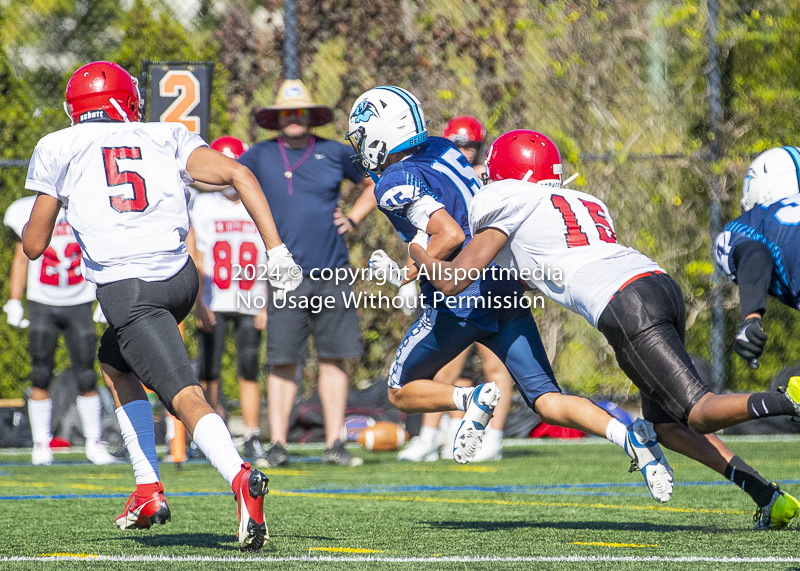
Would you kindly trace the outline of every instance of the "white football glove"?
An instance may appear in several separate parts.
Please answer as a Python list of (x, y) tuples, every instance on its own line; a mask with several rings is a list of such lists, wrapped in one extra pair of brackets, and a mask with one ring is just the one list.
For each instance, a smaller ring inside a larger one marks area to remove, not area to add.
[(108, 322), (101, 307), (99, 302), (93, 314), (93, 321), (96, 323), (107, 324)]
[(375, 250), (372, 254), (369, 260), (368, 265), (371, 270), (370, 274), (370, 278), (389, 283), (396, 287), (400, 287), (402, 280), (402, 275), (398, 264), (394, 261), (382, 250)]
[(303, 280), (303, 275), (301, 267), (294, 261), (291, 254), (285, 244), (281, 245), (267, 251), (268, 260), (267, 263), (267, 274), (269, 283), (275, 290), (275, 300), (283, 300), (288, 292), (292, 291), (299, 287)]
[(410, 249), (412, 244), (418, 244), (423, 250), (427, 251), (427, 246), (429, 242), (429, 236), (425, 231), (419, 230), (409, 244), (409, 256), (410, 254)]
[(401, 286), (398, 291), (398, 297), (403, 299), (402, 311), (408, 316), (413, 315), (416, 310), (420, 305), (419, 293), (416, 280), (415, 280)]
[(3, 311), (7, 314), (7, 323), (16, 328), (27, 328), (30, 324), (29, 320), (24, 319), (24, 309), (20, 300), (14, 299), (9, 299), (3, 307)]

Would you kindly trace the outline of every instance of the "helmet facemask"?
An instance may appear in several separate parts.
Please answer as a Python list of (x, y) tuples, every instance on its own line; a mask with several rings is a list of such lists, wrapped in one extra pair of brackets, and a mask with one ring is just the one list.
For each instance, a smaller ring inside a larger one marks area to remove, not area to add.
[(360, 174), (365, 178), (369, 176), (370, 168), (369, 158), (362, 152), (366, 138), (366, 132), (363, 126), (359, 127), (346, 133), (345, 138), (351, 145), (355, 153), (350, 158), (352, 163)]

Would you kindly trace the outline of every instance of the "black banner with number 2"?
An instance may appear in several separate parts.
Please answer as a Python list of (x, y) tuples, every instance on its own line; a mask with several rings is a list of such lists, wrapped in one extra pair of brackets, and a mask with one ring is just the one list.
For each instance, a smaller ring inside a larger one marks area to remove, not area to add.
[(209, 142), (209, 128), (211, 85), (213, 62), (156, 62), (144, 61), (143, 66), (144, 75), (147, 82), (147, 103), (150, 121), (183, 123), (191, 132), (199, 135)]

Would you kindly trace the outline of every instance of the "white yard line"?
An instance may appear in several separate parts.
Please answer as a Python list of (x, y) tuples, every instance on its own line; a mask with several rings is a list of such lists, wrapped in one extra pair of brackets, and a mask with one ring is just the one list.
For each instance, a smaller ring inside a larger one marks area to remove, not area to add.
[(313, 556), (279, 557), (246, 556), (236, 557), (135, 555), (129, 556), (112, 556), (81, 554), (54, 554), (39, 556), (20, 556), (0, 557), (0, 562), (63, 561), (158, 562), (259, 562), (270, 563), (293, 562), (333, 562), (412, 563), (463, 562), (467, 563), (506, 562), (540, 563), (549, 562), (641, 562), (693, 563), (702, 562), (739, 564), (744, 563), (800, 563), (800, 557), (719, 557), (685, 556), (672, 557), (664, 556), (590, 556), (580, 555), (513, 557), (446, 557), (385, 557), (363, 556)]

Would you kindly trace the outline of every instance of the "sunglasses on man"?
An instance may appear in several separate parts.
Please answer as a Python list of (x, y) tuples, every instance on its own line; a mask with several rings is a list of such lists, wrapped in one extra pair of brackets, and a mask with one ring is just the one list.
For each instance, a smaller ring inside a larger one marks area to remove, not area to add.
[(308, 109), (284, 109), (280, 111), (280, 117), (306, 116), (310, 113)]

